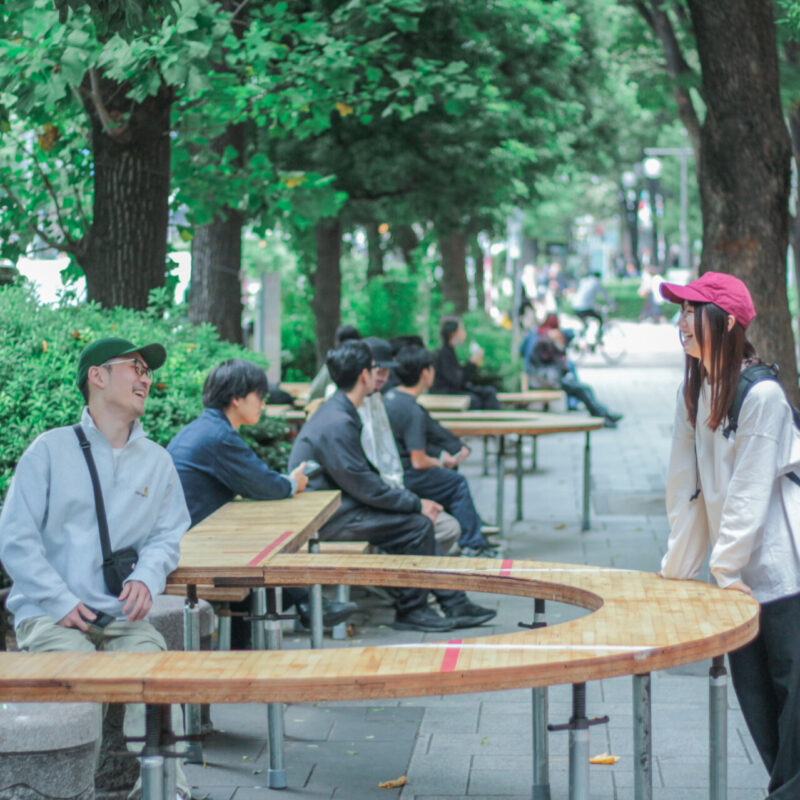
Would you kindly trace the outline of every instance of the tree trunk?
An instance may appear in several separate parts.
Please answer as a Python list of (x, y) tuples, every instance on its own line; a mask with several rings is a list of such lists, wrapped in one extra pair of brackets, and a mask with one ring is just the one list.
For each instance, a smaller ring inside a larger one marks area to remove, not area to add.
[(439, 243), (442, 265), (442, 279), (441, 284), (443, 301), (452, 303), (454, 314), (460, 315), (467, 311), (469, 292), (466, 271), (466, 257), (468, 237), (465, 231), (459, 230), (439, 236)]
[(240, 274), (241, 258), (241, 243), (243, 220), (240, 212), (229, 208), (213, 223), (197, 227), (192, 243), (192, 272), (189, 293), (189, 320), (196, 324), (208, 322), (216, 326), (221, 338), (236, 343), (243, 343), (242, 321), (242, 291)]
[(404, 261), (410, 272), (413, 274), (417, 271), (417, 261), (414, 256), (414, 252), (419, 245), (419, 240), (412, 226), (403, 224), (394, 226), (392, 235), (395, 243), (400, 250)]
[[(225, 206), (210, 224), (197, 227), (192, 242), (192, 272), (189, 293), (189, 319), (195, 323), (209, 322), (217, 327), (221, 339), (243, 344), (241, 269), (243, 215), (238, 210)], [(230, 146), (240, 154), (232, 163), (237, 169), (242, 169), (244, 161), (245, 131), (243, 125), (234, 125), (227, 128), (225, 133), (210, 144), (214, 152), (221, 154)]]
[(315, 225), (315, 232), (317, 263), (313, 281), (314, 293), (312, 304), (315, 318), (316, 350), (318, 367), (322, 365), (328, 350), (334, 346), (335, 332), (340, 323), (341, 273), (340, 267), (341, 243), (342, 233), (340, 219), (322, 219)]
[(797, 401), (797, 372), (786, 290), (786, 261), (791, 148), (781, 108), (775, 23), (772, 0), (729, 0), (723, 4), (703, 0), (688, 0), (702, 71), (702, 88), (707, 111), (700, 138), (701, 151), (699, 181), (704, 228), (701, 273), (710, 270), (732, 273), (745, 281), (751, 291), (758, 315), (747, 333), (763, 358), (780, 364), (783, 385)]
[(93, 221), (77, 259), (85, 274), (89, 299), (111, 308), (117, 305), (138, 309), (146, 308), (150, 289), (165, 285), (166, 245), (170, 181), (170, 113), (173, 97), (172, 90), (162, 84), (157, 94), (137, 104), (127, 99), (125, 86), (95, 74), (95, 82), (87, 78), (85, 107), (91, 120), (94, 163)]
[(378, 223), (373, 221), (366, 223), (365, 228), (367, 236), (368, 252), (367, 282), (384, 274), (384, 251), (382, 245), (381, 236)]
[(486, 311), (486, 299), (484, 283), (485, 281), (485, 274), (484, 261), (485, 255), (477, 237), (473, 237), (471, 241), (471, 250), (474, 261), (475, 269), (475, 274), (474, 283), (478, 308), (479, 307), (482, 311)]

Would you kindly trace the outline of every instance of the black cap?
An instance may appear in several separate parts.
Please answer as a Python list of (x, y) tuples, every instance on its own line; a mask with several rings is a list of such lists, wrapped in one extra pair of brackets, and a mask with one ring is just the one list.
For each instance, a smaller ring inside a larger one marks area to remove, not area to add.
[(377, 367), (384, 368), (394, 368), (399, 366), (399, 362), (394, 360), (390, 344), (385, 340), (375, 337), (368, 337), (362, 340), (369, 346)]

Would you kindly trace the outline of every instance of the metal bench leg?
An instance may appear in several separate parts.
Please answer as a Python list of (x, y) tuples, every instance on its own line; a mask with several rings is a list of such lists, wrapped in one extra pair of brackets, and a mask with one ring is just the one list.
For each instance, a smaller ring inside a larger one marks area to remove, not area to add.
[[(315, 584), (310, 587), (310, 607), (311, 629), (311, 645), (312, 649), (321, 649), (323, 646), (323, 624), (322, 601), (322, 588), (320, 584)], [(310, 553), (320, 553), (320, 547), (319, 538), (312, 538), (308, 543), (308, 548)]]
[(650, 672), (642, 675), (633, 675), (633, 698), (634, 724), (633, 729), (634, 751), (634, 797), (638, 800), (652, 800), (653, 793), (652, 770), (651, 705), (651, 679)]
[(169, 705), (149, 704), (145, 708), (145, 742), (141, 757), (142, 800), (172, 800), (176, 797), (175, 778), (175, 759), (170, 757), (171, 753), (169, 749), (170, 737), (170, 720), (171, 710)]
[(710, 762), (709, 766), (710, 800), (726, 800), (727, 796), (727, 672), (724, 662), (724, 656), (718, 656), (713, 658), (709, 673), (709, 728)]
[[(549, 777), (549, 749), (547, 725), (548, 717), (548, 687), (543, 687), (532, 688), (532, 714), (533, 770), (532, 800), (551, 800)], [(544, 616), (545, 600), (536, 598), (534, 602), (534, 615), (533, 628), (546, 627), (546, 622)]]
[[(343, 640), (347, 639), (347, 633), (348, 625), (346, 621), (344, 621), (332, 627), (331, 637), (335, 640)], [(350, 598), (350, 585), (338, 585), (336, 592), (336, 600), (342, 602), (348, 602)]]
[[(186, 598), (184, 606), (184, 651), (200, 650), (200, 614), (196, 586), (191, 584), (186, 586)], [(184, 705), (185, 723), (185, 732), (187, 736), (198, 735), (202, 732), (201, 705), (188, 703)], [(184, 758), (187, 763), (203, 763), (203, 757), (202, 743), (198, 741), (187, 741)]]
[(523, 454), (522, 452), (523, 438), (520, 434), (517, 439), (516, 452), (516, 521), (523, 521)]
[(483, 459), (482, 476), (488, 476), (489, 472), (489, 454), (488, 437), (483, 437)]
[(582, 521), (581, 530), (585, 531), (590, 529), (590, 502), (591, 480), (591, 460), (590, 437), (590, 432), (587, 430), (585, 439), (584, 456), (583, 481), (582, 514)]
[(534, 435), (532, 438), (532, 450), (531, 465), (531, 469), (535, 471), (538, 469), (538, 436)]
[(218, 634), (217, 649), (220, 651), (229, 651), (231, 647), (231, 624), (230, 607), (229, 603), (223, 603), (220, 610), (222, 613), (218, 617)]
[(586, 715), (586, 683), (579, 683), (572, 686), (573, 694), (573, 711), (569, 726), (569, 800), (589, 800), (589, 774), (590, 740), (589, 721)]
[(505, 438), (501, 434), (498, 438), (498, 445), (496, 461), (497, 466), (496, 487), (496, 524), (499, 530), (498, 535), (501, 539), (504, 535), (504, 493), (505, 471)]
[[(286, 772), (284, 761), (284, 703), (267, 703), (269, 755), (268, 787), (274, 789), (283, 789), (287, 787)], [(266, 593), (266, 606), (267, 619), (265, 624), (267, 650), (281, 650), (281, 623), (277, 611), (276, 592), (275, 588), (267, 588)]]
[(264, 618), (267, 609), (266, 588), (257, 588), (251, 591), (251, 615), (253, 618), (251, 622), (251, 632), (252, 646), (254, 650), (262, 650), (266, 649), (265, 627)]

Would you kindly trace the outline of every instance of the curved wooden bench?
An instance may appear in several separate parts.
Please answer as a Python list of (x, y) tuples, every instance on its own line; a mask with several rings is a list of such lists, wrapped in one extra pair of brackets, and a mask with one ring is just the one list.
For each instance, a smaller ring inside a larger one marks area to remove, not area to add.
[(628, 674), (640, 674), (723, 654), (750, 642), (758, 630), (758, 603), (747, 596), (695, 581), (668, 581), (650, 573), (529, 561), (466, 560), (449, 558), (378, 556), (334, 556), (295, 554), (273, 558), (263, 580), (284, 585), (332, 584), (406, 586), (472, 590), (555, 600), (587, 608), (594, 613), (557, 626), (484, 637), (379, 647), (352, 647), (324, 650), (70, 654), (60, 653), (25, 654), (0, 652), (0, 701), (79, 701), (167, 703), (301, 702), (429, 695), (577, 683)]

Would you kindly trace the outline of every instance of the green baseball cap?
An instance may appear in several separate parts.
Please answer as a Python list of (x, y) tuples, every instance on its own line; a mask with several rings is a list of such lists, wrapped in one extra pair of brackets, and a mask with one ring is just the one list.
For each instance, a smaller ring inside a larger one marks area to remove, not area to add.
[(99, 366), (114, 358), (135, 353), (140, 353), (147, 366), (154, 370), (162, 366), (167, 357), (165, 348), (161, 344), (153, 343), (143, 346), (138, 346), (127, 340), (120, 338), (104, 338), (90, 344), (81, 352), (77, 369), (77, 384), (80, 389), (86, 382), (89, 369), (93, 366)]

